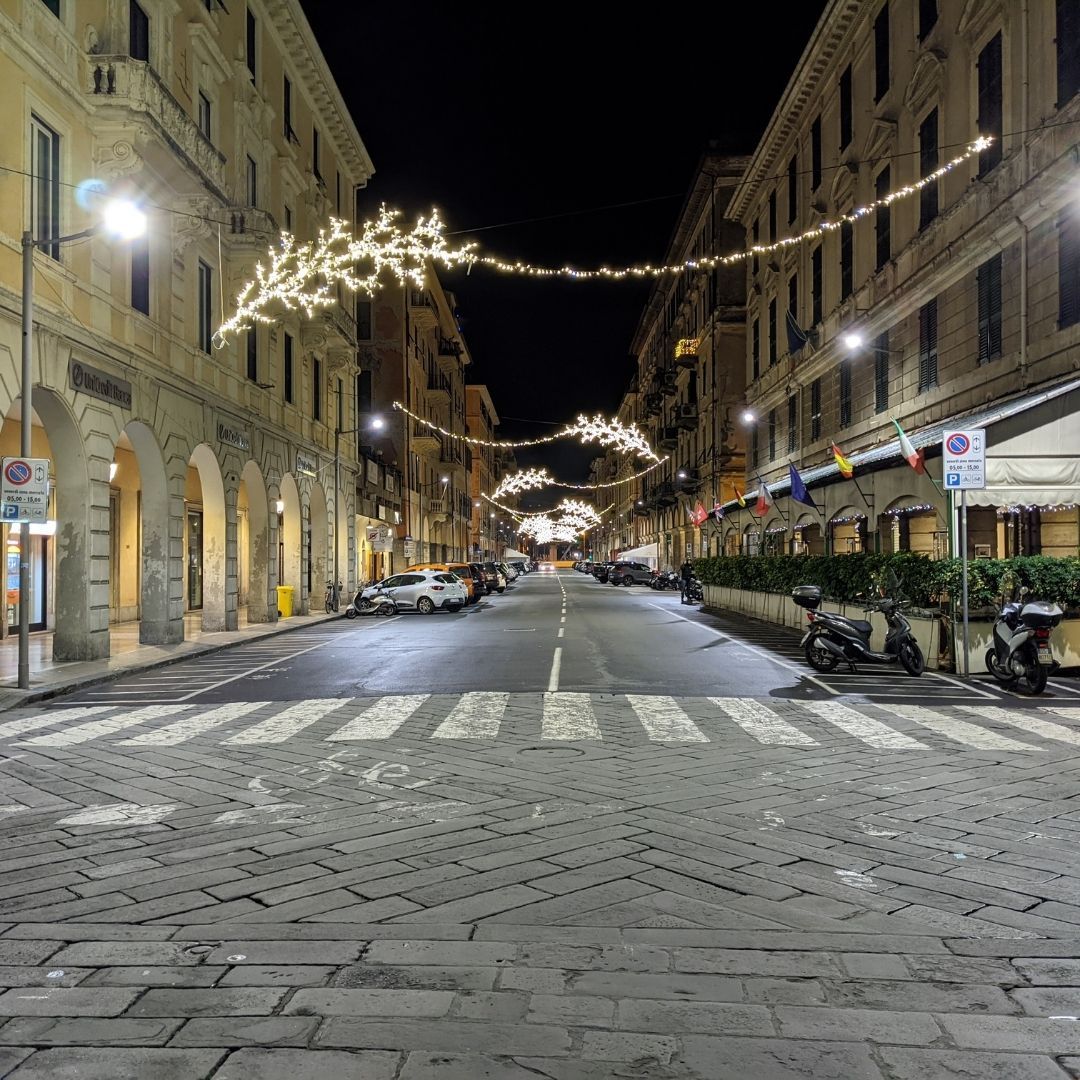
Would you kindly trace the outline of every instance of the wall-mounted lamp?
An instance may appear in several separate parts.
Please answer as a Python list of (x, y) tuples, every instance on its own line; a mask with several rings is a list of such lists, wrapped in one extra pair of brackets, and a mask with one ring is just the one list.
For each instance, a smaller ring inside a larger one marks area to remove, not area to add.
[(118, 469), (118, 463), (114, 461), (115, 462), (110, 463), (109, 470), (109, 482), (112, 483), (116, 476)]
[(277, 514), (279, 515), (283, 514), (285, 507), (285, 502), (281, 499), (277, 499), (275, 503), (275, 509)]

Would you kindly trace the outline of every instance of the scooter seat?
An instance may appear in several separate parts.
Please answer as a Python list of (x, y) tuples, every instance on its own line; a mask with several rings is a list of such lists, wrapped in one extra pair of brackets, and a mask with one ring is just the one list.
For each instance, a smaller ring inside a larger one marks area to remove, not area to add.
[(860, 634), (867, 635), (871, 634), (872, 630), (872, 625), (869, 621), (851, 619), (835, 614), (829, 614), (829, 620), (841, 625), (849, 627)]

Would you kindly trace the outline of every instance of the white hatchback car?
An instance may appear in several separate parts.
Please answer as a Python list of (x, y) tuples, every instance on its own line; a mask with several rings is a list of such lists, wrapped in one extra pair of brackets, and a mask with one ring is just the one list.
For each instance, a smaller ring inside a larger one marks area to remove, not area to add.
[(365, 589), (362, 596), (369, 599), (379, 590), (387, 591), (400, 608), (413, 608), (424, 614), (432, 614), (437, 608), (457, 612), (465, 607), (468, 598), (467, 587), (462, 580), (449, 572), (429, 571), (411, 571), (406, 573), (393, 575)]

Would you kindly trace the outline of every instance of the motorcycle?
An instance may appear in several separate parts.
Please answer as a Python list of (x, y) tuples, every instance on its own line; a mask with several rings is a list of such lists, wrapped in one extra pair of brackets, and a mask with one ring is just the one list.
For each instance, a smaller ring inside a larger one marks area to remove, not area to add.
[(655, 590), (662, 591), (669, 589), (678, 589), (680, 586), (680, 580), (677, 574), (673, 570), (655, 572), (649, 582), (649, 586)]
[(703, 586), (700, 580), (695, 576), (690, 578), (684, 590), (682, 590), (681, 603), (688, 604), (700, 603), (704, 602)]
[(1051, 630), (1059, 624), (1063, 616), (1063, 610), (1054, 603), (1043, 601), (1022, 601), (1026, 590), (1021, 590), (1021, 601), (1003, 602), (993, 629), (993, 647), (987, 650), (985, 662), (988, 671), (1003, 687), (1014, 688), (1022, 678), (1026, 683), (1031, 694), (1038, 695), (1046, 688), (1047, 678), (1061, 666), (1053, 658), (1050, 642)]
[(346, 607), (345, 614), (348, 619), (352, 619), (360, 615), (390, 616), (398, 614), (398, 607), (390, 589), (379, 589), (368, 598), (363, 595), (367, 586), (362, 585), (357, 591), (352, 602)]
[(901, 612), (908, 602), (885, 597), (873, 601), (863, 610), (880, 612), (885, 616), (888, 628), (883, 652), (872, 651), (870, 644), (872, 626), (869, 621), (849, 619), (836, 613), (819, 611), (822, 594), (819, 586), (798, 586), (791, 595), (797, 605), (806, 609), (809, 626), (801, 641), (807, 663), (818, 672), (830, 672), (843, 660), (851, 671), (856, 671), (855, 661), (887, 664), (900, 663), (909, 674), (919, 677), (925, 669), (925, 659), (912, 631), (911, 625)]

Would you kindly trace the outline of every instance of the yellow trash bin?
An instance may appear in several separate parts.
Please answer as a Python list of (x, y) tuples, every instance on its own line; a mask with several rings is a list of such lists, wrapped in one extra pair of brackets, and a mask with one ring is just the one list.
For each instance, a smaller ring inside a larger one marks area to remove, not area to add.
[(293, 601), (294, 587), (290, 586), (276, 586), (277, 599), (278, 617), (283, 618), (292, 616), (293, 612)]

